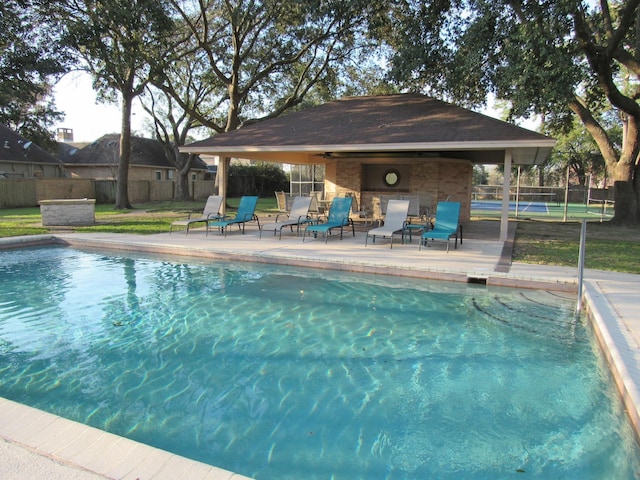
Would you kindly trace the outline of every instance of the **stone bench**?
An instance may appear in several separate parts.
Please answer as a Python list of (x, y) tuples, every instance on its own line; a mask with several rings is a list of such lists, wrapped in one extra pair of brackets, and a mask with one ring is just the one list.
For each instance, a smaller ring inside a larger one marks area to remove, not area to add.
[(95, 199), (85, 199), (59, 199), (43, 200), (39, 202), (42, 218), (42, 226), (86, 226), (95, 224)]

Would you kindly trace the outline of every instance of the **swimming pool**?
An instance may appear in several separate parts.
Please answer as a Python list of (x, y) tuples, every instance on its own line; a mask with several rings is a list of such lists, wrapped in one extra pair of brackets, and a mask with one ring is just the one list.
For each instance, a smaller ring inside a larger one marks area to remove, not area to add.
[(525, 472), (529, 478), (634, 478), (640, 462), (633, 434), (589, 332), (573, 315), (574, 300), (550, 292), (525, 291), (258, 265), (173, 261), (165, 257), (145, 257), (61, 248), (39, 248), (0, 253), (0, 395), (189, 457), (258, 478), (500, 478)]

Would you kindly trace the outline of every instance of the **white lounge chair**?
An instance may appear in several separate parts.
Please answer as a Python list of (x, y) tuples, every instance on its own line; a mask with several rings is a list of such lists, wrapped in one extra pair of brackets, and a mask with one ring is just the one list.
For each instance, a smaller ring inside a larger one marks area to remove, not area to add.
[(273, 230), (274, 236), (279, 229), (279, 238), (281, 239), (283, 228), (289, 226), (293, 231), (293, 226), (296, 226), (298, 234), (301, 225), (307, 223), (309, 220), (309, 210), (312, 199), (312, 197), (305, 197), (299, 196), (294, 198), (290, 213), (288, 215), (286, 220), (279, 221), (280, 215), (276, 216), (276, 222), (264, 224), (260, 230), (260, 239), (263, 230)]
[(387, 206), (383, 226), (369, 230), (365, 238), (365, 246), (367, 246), (369, 236), (373, 236), (373, 242), (375, 243), (376, 236), (386, 238), (390, 238), (391, 248), (393, 244), (393, 233), (403, 232), (407, 217), (410, 201), (408, 200), (389, 200)]
[(190, 226), (194, 223), (202, 222), (206, 223), (210, 220), (215, 220), (224, 218), (219, 213), (223, 200), (223, 196), (212, 196), (214, 195), (208, 197), (208, 198), (201, 216), (192, 218), (190, 214), (188, 219), (180, 220), (172, 222), (170, 226), (170, 234), (173, 228), (178, 226), (182, 226), (186, 227), (185, 234), (188, 234)]

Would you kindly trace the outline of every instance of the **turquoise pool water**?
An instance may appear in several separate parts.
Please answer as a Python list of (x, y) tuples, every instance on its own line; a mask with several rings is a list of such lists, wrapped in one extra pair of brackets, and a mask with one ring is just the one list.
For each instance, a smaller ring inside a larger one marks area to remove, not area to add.
[(635, 479), (640, 471), (640, 456), (634, 437), (590, 333), (573, 312), (575, 300), (556, 293), (507, 289), (257, 265), (183, 261), (53, 247), (0, 252), (0, 395), (75, 420), (258, 479), (487, 479), (508, 478), (565, 479)]

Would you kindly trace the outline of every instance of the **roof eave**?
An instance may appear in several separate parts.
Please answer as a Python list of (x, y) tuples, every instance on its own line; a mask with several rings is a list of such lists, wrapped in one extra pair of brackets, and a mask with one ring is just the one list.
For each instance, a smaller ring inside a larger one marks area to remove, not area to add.
[(210, 153), (217, 154), (227, 152), (293, 152), (312, 153), (332, 151), (349, 152), (420, 151), (455, 150), (489, 150), (515, 148), (534, 148), (553, 147), (556, 142), (552, 139), (534, 140), (493, 141), (455, 142), (433, 142), (395, 143), (339, 144), (297, 145), (234, 145), (218, 146), (214, 145), (208, 146), (183, 146), (178, 149), (186, 153)]
[(513, 163), (523, 165), (540, 165), (544, 163), (556, 142), (554, 139), (545, 138), (533, 140), (490, 141), (458, 142), (434, 142), (358, 144), (329, 144), (307, 145), (248, 145), (218, 146), (206, 145), (183, 146), (179, 148), (181, 152), (197, 154), (209, 154), (241, 158), (270, 159), (273, 155), (282, 154), (298, 154), (302, 156), (319, 155), (330, 152), (334, 153), (363, 152), (403, 152), (454, 151), (513, 150)]

